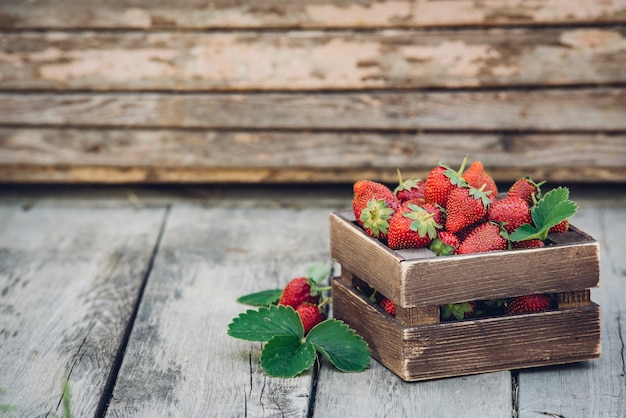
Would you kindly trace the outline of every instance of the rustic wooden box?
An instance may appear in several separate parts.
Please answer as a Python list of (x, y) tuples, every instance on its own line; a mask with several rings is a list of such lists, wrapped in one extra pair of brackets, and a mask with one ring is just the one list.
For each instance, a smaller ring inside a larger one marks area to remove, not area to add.
[[(395, 251), (367, 235), (356, 223), (352, 211), (330, 213), (331, 256), (341, 265), (341, 276), (332, 280), (333, 316), (346, 322), (367, 341), (374, 357), (404, 380), (410, 381), (574, 362), (596, 358), (600, 355), (600, 309), (590, 298), (590, 288), (599, 286), (599, 245), (593, 238), (573, 226), (566, 233), (549, 235), (550, 245), (541, 248), (438, 257), (427, 249), (418, 249)], [(517, 315), (507, 315), (451, 322), (440, 322), (439, 306), (448, 303), (510, 297), (535, 293), (557, 293), (558, 307), (550, 311)], [(396, 317), (387, 314), (356, 288), (364, 282), (396, 303)]]

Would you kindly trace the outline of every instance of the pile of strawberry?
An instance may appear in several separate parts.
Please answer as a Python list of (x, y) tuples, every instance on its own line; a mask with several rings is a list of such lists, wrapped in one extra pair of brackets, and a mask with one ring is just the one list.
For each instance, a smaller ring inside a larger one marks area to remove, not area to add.
[(528, 177), (518, 179), (502, 198), (498, 194), (497, 186), (480, 161), (473, 162), (464, 172), (467, 156), (458, 171), (442, 163), (432, 169), (424, 182), (415, 178), (400, 182), (394, 192), (384, 184), (368, 180), (360, 180), (353, 184), (354, 194), (352, 204), (355, 217), (367, 234), (381, 241), (393, 249), (428, 247), (438, 255), (465, 254), (518, 248), (544, 247), (549, 232), (567, 232), (570, 217), (576, 212), (577, 206), (570, 200), (567, 188), (560, 187), (542, 196), (540, 186), (546, 182), (537, 183)]
[[(477, 253), (501, 250), (543, 247), (548, 241), (548, 234), (568, 231), (569, 218), (575, 214), (578, 206), (569, 199), (569, 190), (561, 186), (542, 195), (541, 187), (545, 182), (535, 182), (529, 177), (519, 178), (503, 195), (499, 195), (496, 183), (480, 161), (475, 161), (465, 170), (467, 156), (457, 171), (442, 162), (430, 171), (425, 181), (414, 178), (403, 181), (398, 171), (399, 184), (393, 191), (384, 184), (368, 180), (360, 180), (353, 184), (353, 211), (357, 222), (367, 234), (379, 240), (392, 249), (402, 249), (427, 247), (438, 256)], [(522, 301), (504, 301), (508, 313), (517, 313), (547, 309), (553, 304), (546, 294), (539, 303), (535, 294), (532, 303)], [(475, 302), (465, 302), (449, 307), (443, 306), (442, 315), (462, 319), (471, 316), (476, 310)], [(390, 313), (396, 308), (385, 300), (385, 310)]]

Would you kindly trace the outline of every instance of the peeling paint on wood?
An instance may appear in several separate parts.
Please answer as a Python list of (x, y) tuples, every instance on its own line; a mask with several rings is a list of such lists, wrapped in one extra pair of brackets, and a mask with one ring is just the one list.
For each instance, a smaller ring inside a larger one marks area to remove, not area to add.
[(296, 2), (278, 2), (271, 0), (259, 0), (245, 4), (235, 1), (208, 0), (157, 1), (137, 0), (131, 3), (119, 0), (99, 4), (77, 0), (33, 0), (28, 2), (0, 1), (0, 26), (7, 28), (112, 28), (163, 29), (178, 28), (291, 28), (295, 27), (314, 28), (426, 27), (433, 26), (500, 25), (522, 24), (624, 22), (626, 18), (626, 3), (622, 0), (494, 0), (490, 1), (468, 0), (360, 0), (356, 1), (340, 0), (304, 0)]
[(0, 57), (0, 88), (94, 89), (98, 90), (119, 89), (234, 90), (253, 89), (339, 89), (459, 87), (542, 84), (555, 85), (579, 83), (617, 83), (626, 81), (626, 69), (622, 64), (626, 58), (626, 43), (623, 28), (584, 30), (557, 29), (431, 32), (401, 30), (357, 33), (350, 32), (330, 33), (311, 31), (288, 33), (130, 33), (126, 34), (81, 32), (70, 35), (66, 33), (7, 33), (0, 41), (3, 53)]

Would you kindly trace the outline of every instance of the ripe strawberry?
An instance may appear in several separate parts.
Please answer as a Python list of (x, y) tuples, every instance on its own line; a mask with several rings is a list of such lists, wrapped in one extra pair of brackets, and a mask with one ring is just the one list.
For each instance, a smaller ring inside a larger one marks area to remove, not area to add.
[(447, 304), (443, 305), (441, 311), (441, 318), (444, 320), (461, 320), (466, 319), (470, 317), (474, 314), (476, 307), (476, 302), (472, 301), (470, 302), (466, 302)]
[(460, 240), (454, 233), (447, 231), (441, 230), (443, 231), (438, 231), (438, 237), (431, 242), (428, 248), (438, 256), (450, 255), (455, 254), (460, 244)]
[(466, 239), (462, 241), (457, 251), (458, 254), (465, 254), (476, 253), (500, 250), (504, 250), (508, 248), (508, 241), (501, 234), (500, 226), (491, 222), (485, 222), (480, 224), (470, 232)]
[(394, 193), (386, 186), (382, 184), (368, 180), (360, 180), (353, 184), (354, 194), (352, 204), (355, 217), (357, 221), (365, 230), (368, 235), (384, 240), (388, 229), (388, 222), (395, 211), (399, 209), (400, 203)]
[(317, 305), (312, 303), (304, 302), (296, 308), (296, 311), (300, 317), (302, 322), (305, 333), (307, 333), (316, 325), (320, 323), (326, 319), (326, 315), (321, 311)]
[(477, 189), (481, 188), (485, 184), (484, 191), (491, 191), (490, 199), (495, 200), (498, 194), (497, 185), (491, 176), (485, 170), (483, 164), (479, 161), (474, 161), (462, 175), (462, 178), (471, 186)]
[(529, 176), (523, 178), (517, 179), (513, 185), (509, 189), (506, 196), (513, 196), (518, 197), (523, 199), (527, 202), (529, 206), (533, 206), (535, 201), (539, 200), (541, 197), (541, 191), (540, 187), (546, 182), (544, 181), (538, 183), (534, 182)]
[(538, 239), (531, 239), (529, 240), (525, 240), (521, 241), (513, 242), (513, 248), (518, 249), (537, 248), (545, 246), (545, 244), (542, 240)]
[(384, 311), (393, 316), (395, 316), (396, 310), (396, 306), (394, 302), (389, 299), (385, 297), (379, 302), (379, 305)]
[(397, 171), (398, 174), (399, 184), (394, 190), (394, 193), (401, 202), (406, 202), (406, 201), (418, 198), (422, 199), (422, 204), (424, 201), (424, 189), (425, 183), (421, 179), (417, 178), (411, 178), (403, 181), (399, 168)]
[(563, 221), (562, 221), (556, 225), (555, 225), (549, 229), (549, 233), (562, 233), (566, 232), (569, 228), (569, 220), (567, 219)]
[(457, 232), (466, 227), (482, 220), (485, 216), (490, 202), (489, 196), (490, 192), (484, 192), (482, 186), (479, 190), (472, 187), (458, 187), (450, 193), (446, 207), (446, 221), (445, 226), (448, 231), (453, 232)]
[(429, 213), (433, 215), (433, 219), (435, 223), (441, 225), (442, 227), (445, 223), (445, 210), (441, 207), (435, 204), (431, 203), (424, 203), (421, 205), (417, 205), (422, 207)]
[(434, 220), (434, 214), (429, 212), (426, 208), (417, 205), (409, 204), (395, 213), (389, 222), (388, 240), (387, 245), (392, 249), (415, 248), (426, 247), (437, 235), (437, 228), (441, 228), (442, 224), (437, 224)]
[(442, 207), (446, 207), (448, 197), (451, 191), (466, 183), (461, 177), (467, 161), (467, 155), (461, 165), (458, 171), (455, 171), (448, 166), (440, 162), (438, 166), (432, 169), (426, 179), (424, 187), (424, 197), (426, 202), (438, 204)]
[(532, 224), (532, 219), (529, 205), (526, 201), (519, 197), (513, 196), (507, 196), (507, 197), (492, 203), (488, 210), (487, 219), (501, 224), (508, 233), (511, 233), (520, 226), (524, 224)]
[(552, 305), (552, 302), (549, 296), (545, 294), (536, 294), (532, 295), (528, 295), (511, 298), (507, 304), (507, 314), (516, 314), (541, 311), (550, 309)]
[(319, 295), (316, 291), (312, 293), (311, 284), (306, 277), (299, 277), (290, 280), (284, 288), (280, 298), (278, 304), (292, 307), (295, 309), (304, 302), (313, 303), (315, 304), (319, 302)]

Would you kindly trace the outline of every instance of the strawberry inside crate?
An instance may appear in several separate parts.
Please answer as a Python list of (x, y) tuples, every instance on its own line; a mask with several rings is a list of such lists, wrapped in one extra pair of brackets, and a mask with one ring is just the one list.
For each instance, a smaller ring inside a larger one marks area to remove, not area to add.
[[(428, 249), (393, 250), (364, 232), (350, 211), (330, 213), (331, 255), (341, 266), (341, 277), (333, 279), (333, 310), (336, 317), (343, 320), (363, 336), (370, 346), (374, 357), (403, 379), (409, 381), (579, 361), (598, 357), (600, 353), (599, 307), (590, 300), (590, 289), (599, 285), (599, 250), (597, 241), (571, 224), (568, 232), (552, 235), (544, 248), (506, 250), (464, 255), (437, 256)], [(539, 312), (512, 315), (502, 312), (459, 320), (445, 320), (441, 316), (445, 304), (468, 302), (484, 303), (488, 300), (505, 299), (532, 294), (548, 294), (551, 300), (550, 308)], [(376, 296), (389, 298), (396, 306), (395, 318), (376, 304)], [(449, 349), (452, 342), (463, 345), (464, 354), (459, 358), (458, 351)], [(479, 344), (465, 346), (467, 339)], [(520, 334), (526, 339), (522, 345), (518, 340)], [(377, 292), (372, 299), (373, 288)]]

